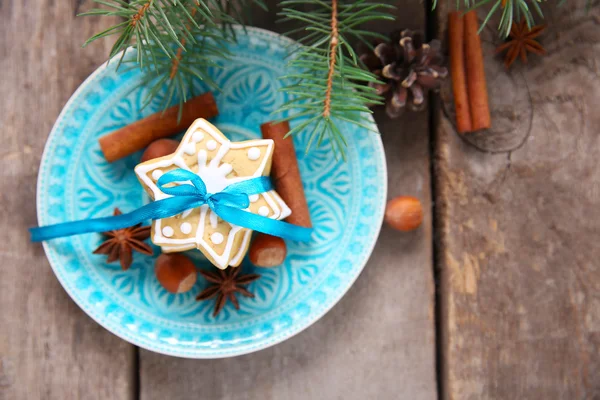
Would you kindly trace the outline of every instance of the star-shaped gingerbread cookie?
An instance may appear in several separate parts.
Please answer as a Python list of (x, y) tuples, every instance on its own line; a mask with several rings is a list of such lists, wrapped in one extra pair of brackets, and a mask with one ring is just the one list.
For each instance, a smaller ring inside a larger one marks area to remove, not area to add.
[[(268, 139), (231, 142), (214, 126), (204, 119), (197, 119), (187, 131), (174, 154), (147, 161), (136, 166), (135, 171), (142, 185), (152, 199), (157, 200), (170, 197), (159, 189), (156, 182), (165, 172), (180, 168), (191, 171), (199, 175), (206, 185), (208, 193), (218, 193), (230, 184), (261, 176), (268, 176), (270, 172), (274, 142)], [(217, 216), (208, 206), (204, 205), (198, 208), (188, 210), (173, 217), (153, 221), (151, 238), (154, 243), (162, 248), (163, 252), (178, 252), (198, 248), (217, 268), (224, 269), (228, 266), (238, 266), (247, 252), (252, 230), (228, 223)], [(249, 195), (250, 205), (246, 211), (266, 217), (279, 220), (283, 219), (290, 215), (291, 211), (276, 192), (272, 190), (258, 195)]]

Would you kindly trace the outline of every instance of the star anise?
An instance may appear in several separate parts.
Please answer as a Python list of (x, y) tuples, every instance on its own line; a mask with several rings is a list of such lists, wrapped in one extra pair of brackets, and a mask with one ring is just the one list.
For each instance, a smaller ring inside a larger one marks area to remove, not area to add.
[(546, 54), (545, 48), (534, 39), (542, 33), (546, 27), (545, 25), (541, 25), (535, 26), (529, 29), (525, 20), (523, 20), (519, 23), (513, 23), (509, 37), (511, 38), (507, 42), (497, 48), (495, 53), (500, 53), (508, 49), (505, 58), (504, 64), (507, 69), (510, 67), (519, 55), (523, 63), (527, 63), (527, 52), (529, 52), (540, 55)]
[(243, 287), (260, 278), (260, 274), (250, 274), (240, 275), (241, 266), (234, 268), (230, 267), (225, 270), (219, 270), (218, 273), (203, 271), (199, 273), (209, 282), (214, 284), (203, 291), (195, 298), (199, 301), (210, 299), (217, 296), (213, 316), (217, 316), (224, 307), (228, 299), (231, 301), (236, 309), (240, 308), (236, 293), (239, 293), (246, 297), (253, 298), (255, 295)]
[[(119, 260), (123, 270), (127, 270), (131, 266), (132, 260), (132, 252), (136, 251), (143, 254), (149, 255), (153, 255), (153, 251), (150, 245), (143, 241), (150, 237), (152, 227), (139, 224), (132, 227), (104, 232), (103, 233), (106, 239), (93, 253), (96, 254), (104, 254), (108, 255), (107, 262), (110, 263)], [(123, 214), (118, 208), (115, 208), (114, 213), (115, 216)]]

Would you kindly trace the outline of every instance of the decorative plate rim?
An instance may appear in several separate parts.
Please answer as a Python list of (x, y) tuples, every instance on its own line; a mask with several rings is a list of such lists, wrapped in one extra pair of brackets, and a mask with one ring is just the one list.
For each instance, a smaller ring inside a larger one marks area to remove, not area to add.
[[(275, 334), (271, 339), (257, 346), (248, 346), (248, 348), (209, 353), (202, 349), (186, 350), (173, 350), (169, 348), (154, 347), (133, 335), (116, 326), (106, 323), (101, 316), (96, 316), (90, 304), (83, 302), (69, 286), (66, 279), (59, 270), (59, 260), (54, 259), (51, 252), (49, 242), (42, 243), (46, 255), (54, 274), (71, 299), (93, 320), (108, 331), (127, 342), (150, 351), (171, 356), (194, 359), (215, 359), (233, 357), (251, 353), (271, 347), (284, 341), (296, 335), (311, 326), (333, 308), (350, 289), (366, 265), (377, 243), (384, 217), (385, 202), (381, 202), (380, 208), (375, 210), (376, 218), (373, 218), (377, 225), (374, 233), (362, 252), (364, 256), (360, 264), (356, 263), (350, 277), (346, 282), (346, 286), (327, 297), (325, 301), (326, 305), (311, 313), (307, 319)], [(103, 62), (77, 88), (63, 107), (53, 126), (45, 144), (40, 163), (36, 187), (36, 209), (38, 222), (41, 226), (43, 220), (42, 199), (44, 180), (42, 175), (50, 162), (50, 144), (61, 131), (59, 128), (67, 112), (78, 97), (94, 80), (101, 73), (108, 67), (109, 63)], [(381, 191), (378, 195), (387, 199), (387, 168), (382, 140), (379, 134), (372, 133), (378, 137), (373, 141), (375, 154), (378, 154), (376, 165), (380, 173), (381, 182), (377, 182)], [(276, 40), (287, 42), (291, 44), (296, 42), (284, 36), (262, 28), (234, 26), (237, 31), (245, 30), (249, 33), (261, 34)], [(369, 115), (371, 122), (376, 126), (373, 117)], [(113, 59), (120, 57), (118, 53)]]

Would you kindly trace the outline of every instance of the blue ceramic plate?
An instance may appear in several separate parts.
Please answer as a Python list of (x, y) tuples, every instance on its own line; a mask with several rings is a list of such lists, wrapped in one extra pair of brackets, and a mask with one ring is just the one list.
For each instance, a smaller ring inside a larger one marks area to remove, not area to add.
[[(342, 130), (348, 141), (348, 161), (344, 162), (335, 159), (327, 144), (304, 155), (307, 137), (302, 133), (294, 138), (315, 232), (312, 244), (288, 243), (288, 255), (284, 265), (271, 269), (253, 268), (246, 260), (243, 269), (261, 274), (262, 278), (248, 286), (255, 298), (241, 298), (239, 312), (230, 303), (215, 319), (212, 315), (214, 301), (196, 302), (195, 297), (207, 284), (201, 279), (189, 293), (174, 296), (161, 288), (153, 273), (153, 258), (137, 254), (130, 269), (122, 272), (118, 263), (105, 264), (105, 257), (91, 254), (102, 241), (101, 234), (88, 234), (47, 242), (44, 246), (52, 268), (65, 289), (80, 307), (105, 328), (124, 339), (149, 350), (188, 358), (217, 358), (244, 354), (268, 347), (294, 335), (315, 322), (335, 304), (350, 287), (364, 266), (374, 246), (381, 226), (386, 196), (386, 169), (383, 148), (379, 136), (356, 126), (344, 125)], [(82, 84), (63, 109), (48, 139), (39, 172), (37, 205), (40, 225), (111, 215), (115, 206), (127, 213), (147, 201), (133, 171), (140, 158), (138, 153), (111, 165), (104, 160), (97, 141), (99, 137), (157, 111), (159, 101), (141, 110), (144, 90), (133, 90), (141, 78), (137, 71), (116, 72), (113, 63), (101, 67)], [(223, 91), (215, 94), (221, 115), (213, 121), (232, 141), (260, 137), (260, 124), (272, 119), (271, 112), (287, 99), (277, 90), (281, 85), (277, 78), (286, 73), (285, 46), (291, 43), (288, 39), (261, 29), (248, 29), (248, 34), (238, 34), (239, 42), (230, 48), (235, 57), (222, 68), (210, 72)], [(202, 268), (210, 267), (197, 256), (198, 265)]]

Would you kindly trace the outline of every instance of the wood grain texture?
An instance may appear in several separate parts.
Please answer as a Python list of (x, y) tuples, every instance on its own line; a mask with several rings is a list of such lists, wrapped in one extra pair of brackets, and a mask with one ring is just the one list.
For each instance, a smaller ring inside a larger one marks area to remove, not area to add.
[[(84, 314), (69, 298), (54, 276), (40, 244), (30, 244), (26, 228), (36, 225), (35, 191), (38, 168), (45, 141), (59, 112), (78, 85), (105, 59), (109, 48), (101, 43), (82, 51), (81, 42), (111, 21), (94, 18), (74, 18), (79, 1), (41, 1), (5, 0), (0, 2), (0, 134), (2, 145), (0, 152), (0, 200), (0, 255), (3, 275), (0, 279), (0, 400), (39, 399), (130, 399), (132, 394), (134, 348), (106, 331)], [(91, 2), (84, 2), (79, 11), (87, 9)]]
[[(511, 153), (485, 154), (466, 144), (455, 132), (452, 119), (442, 117), (436, 137), (436, 196), (441, 286), (442, 384), (444, 399), (599, 399), (600, 393), (600, 248), (597, 244), (600, 224), (600, 171), (598, 160), (600, 153), (600, 115), (596, 110), (600, 101), (599, 63), (600, 59), (600, 8), (594, 8), (586, 15), (581, 1), (576, 9), (572, 3), (545, 13), (549, 20), (549, 29), (541, 39), (548, 51), (546, 58), (532, 57), (527, 68), (517, 63), (508, 73), (504, 70), (501, 59), (492, 55), (498, 41), (493, 20), (483, 33), (483, 46), (492, 115), (492, 130), (482, 135), (468, 137), (479, 145), (495, 149), (525, 144)], [(441, 38), (445, 35), (446, 10), (439, 9)]]
[[(211, 399), (289, 399), (408, 399), (415, 400), (436, 398), (435, 366), (434, 293), (432, 257), (431, 204), (427, 113), (408, 114), (398, 120), (390, 120), (381, 113), (376, 114), (387, 155), (389, 198), (399, 195), (413, 195), (422, 200), (425, 213), (424, 225), (413, 233), (401, 233), (384, 226), (371, 259), (354, 285), (339, 303), (319, 321), (305, 331), (278, 345), (256, 353), (224, 360), (181, 360), (140, 350), (140, 372), (141, 400), (202, 398)], [(425, 29), (424, 6), (419, 1), (398, 2), (399, 23), (380, 24), (375, 28), (385, 33), (403, 27)], [(267, 21), (275, 20), (273, 7), (269, 14), (255, 14), (255, 23), (268, 29), (285, 30), (286, 26), (275, 26)]]

